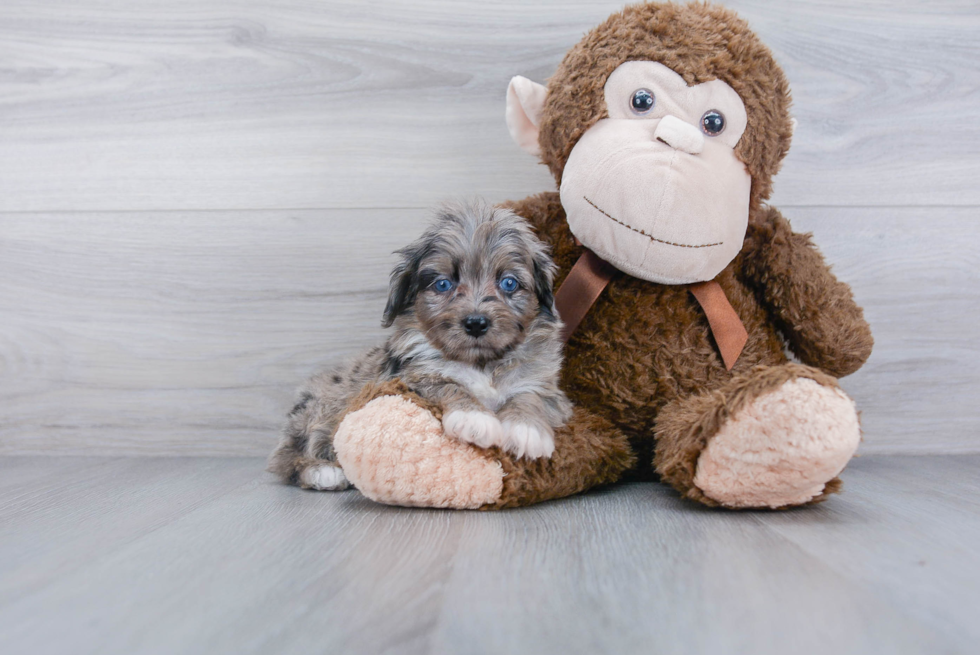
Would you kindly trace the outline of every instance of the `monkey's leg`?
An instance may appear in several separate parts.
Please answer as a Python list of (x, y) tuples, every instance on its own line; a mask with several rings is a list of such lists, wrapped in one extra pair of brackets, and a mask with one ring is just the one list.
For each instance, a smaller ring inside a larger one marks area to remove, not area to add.
[(338, 459), (351, 482), (367, 497), (386, 504), (464, 509), (494, 509), (527, 505), (580, 492), (597, 485), (616, 481), (636, 461), (625, 437), (604, 420), (577, 409), (570, 422), (555, 432), (556, 449), (552, 458), (533, 460), (517, 459), (497, 448), (483, 449), (446, 437), (442, 431), (439, 409), (427, 403), (397, 382), (366, 389), (338, 428), (334, 441)]
[(662, 478), (687, 497), (708, 505), (735, 508), (779, 508), (818, 502), (840, 489), (838, 476), (852, 456), (861, 437), (854, 402), (840, 389), (836, 379), (814, 368), (796, 363), (770, 367), (758, 366), (714, 390), (671, 402), (658, 414), (654, 466)]

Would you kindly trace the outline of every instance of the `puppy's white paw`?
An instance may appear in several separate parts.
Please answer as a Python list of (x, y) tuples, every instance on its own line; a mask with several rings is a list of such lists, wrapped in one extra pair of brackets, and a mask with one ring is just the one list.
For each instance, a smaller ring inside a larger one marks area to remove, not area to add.
[(443, 417), (443, 429), (445, 434), (456, 439), (484, 448), (503, 445), (503, 429), (498, 419), (492, 414), (481, 411), (472, 411), (454, 410)]
[(555, 447), (553, 433), (549, 430), (530, 424), (507, 420), (502, 423), (505, 437), (504, 448), (519, 457), (530, 459), (549, 458), (553, 455)]
[(331, 464), (324, 464), (306, 467), (300, 474), (300, 479), (302, 486), (316, 490), (326, 490), (337, 491), (349, 488), (350, 484), (341, 468)]

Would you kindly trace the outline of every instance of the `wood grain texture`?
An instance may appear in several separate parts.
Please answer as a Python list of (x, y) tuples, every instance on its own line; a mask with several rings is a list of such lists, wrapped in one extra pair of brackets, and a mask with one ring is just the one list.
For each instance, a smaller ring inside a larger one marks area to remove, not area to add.
[(262, 454), (269, 450), (294, 390), (318, 366), (376, 343), (382, 336), (380, 322), (394, 250), (417, 236), (427, 215), (420, 210), (171, 214), (46, 215), (0, 216), (0, 276), (0, 315), (0, 451), (154, 454)]
[[(391, 252), (418, 234), (428, 205), (441, 198), (482, 194), (495, 202), (553, 188), (549, 175), (511, 143), (502, 119), (505, 84), (514, 73), (544, 81), (573, 42), (620, 5), (608, 2), (495, 3), (439, 0), (363, 3), (352, 0), (129, 3), (121, 1), (9, 0), (0, 6), (0, 400), (0, 453), (261, 455), (268, 451), (295, 386), (319, 365), (377, 342)], [(980, 9), (974, 1), (859, 3), (839, 0), (775, 3), (731, 2), (772, 48), (791, 79), (799, 128), (773, 198), (800, 229), (809, 229), (867, 310), (878, 343), (869, 364), (844, 384), (863, 410), (866, 452), (967, 452), (980, 450), (977, 260), (980, 157)]]
[(662, 484), (629, 484), (520, 510), (488, 513), (401, 509), (375, 505), (356, 492), (316, 493), (279, 485), (261, 471), (262, 459), (146, 458), (87, 460), (76, 476), (66, 473), (64, 458), (0, 458), (3, 472), (22, 468), (39, 476), (15, 500), (0, 499), (0, 640), (6, 653), (208, 653), (552, 653), (779, 654), (970, 654), (980, 635), (974, 612), (980, 600), (980, 555), (974, 546), (980, 536), (980, 504), (976, 503), (978, 456), (873, 456), (859, 460), (843, 474), (848, 492), (818, 507), (785, 512), (718, 512), (679, 499)]
[(970, 208), (885, 208), (858, 212), (841, 208), (798, 208), (786, 212), (797, 231), (810, 231), (839, 278), (852, 285), (858, 303), (862, 305), (876, 340), (872, 356), (861, 370), (842, 381), (844, 387), (858, 403), (864, 434), (862, 452), (977, 452), (980, 448), (980, 379), (977, 375), (980, 357), (980, 211)]
[[(580, 35), (620, 6), (620, 2), (486, 2), (447, 0), (332, 1), (192, 0), (136, 4), (122, 0), (6, 0), (0, 7), (2, 73), (0, 83), (0, 211), (53, 211), (383, 207), (426, 206), (443, 195), (480, 193), (495, 201), (553, 188), (547, 172), (510, 142), (503, 120), (504, 93), (509, 78), (518, 73), (543, 82)], [(980, 9), (972, 0), (945, 0), (930, 3), (833, 0), (784, 3), (731, 1), (773, 50), (791, 79), (799, 125), (794, 146), (776, 186), (779, 205), (980, 205), (980, 159)]]
[[(243, 458), (204, 461), (183, 467), (179, 461), (154, 458), (125, 458), (94, 461), (89, 457), (43, 459), (41, 467), (28, 459), (26, 469), (40, 469), (32, 479), (20, 481), (16, 493), (0, 493), (3, 517), (0, 535), (4, 556), (0, 562), (0, 606), (21, 598), (74, 571), (86, 562), (78, 553), (85, 552), (88, 558), (96, 558), (101, 551), (129, 543), (166, 525), (184, 514), (222, 494), (231, 494), (255, 476), (255, 461)], [(107, 486), (121, 494), (107, 493)], [(41, 533), (49, 536), (39, 539)]]
[[(0, 316), (0, 454), (56, 452), (78, 454), (267, 454), (297, 386), (318, 367), (381, 341), (380, 321), (393, 251), (419, 234), (428, 214), (420, 210), (332, 210), (324, 211), (0, 215)], [(798, 208), (786, 213), (799, 231), (811, 231), (840, 278), (852, 284), (874, 330), (877, 345), (867, 366), (843, 382), (861, 408), (865, 432), (864, 452), (963, 452), (980, 450), (980, 382), (974, 372), (980, 368), (980, 222), (972, 209)]]
[[(968, 624), (974, 625), (980, 598), (972, 593), (961, 603), (945, 604), (948, 599), (956, 598), (963, 589), (980, 590), (980, 568), (975, 561), (977, 545), (952, 515), (977, 516), (980, 512), (980, 456), (940, 457), (864, 457), (853, 461), (844, 475), (845, 491), (812, 520), (801, 513), (755, 514), (759, 521), (844, 576), (851, 577), (877, 589), (878, 595), (955, 639), (965, 650), (975, 650), (980, 629), (973, 627), (965, 635), (958, 626)], [(857, 548), (859, 542), (880, 544), (876, 549)], [(850, 527), (860, 525), (860, 537)]]

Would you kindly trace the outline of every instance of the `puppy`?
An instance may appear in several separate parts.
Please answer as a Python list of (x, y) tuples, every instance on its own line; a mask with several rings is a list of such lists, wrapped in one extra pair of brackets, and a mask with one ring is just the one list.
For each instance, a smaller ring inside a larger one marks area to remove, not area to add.
[(286, 481), (306, 488), (338, 490), (349, 486), (333, 450), (333, 435), (349, 402), (366, 384), (399, 378), (415, 393), (443, 407), (443, 428), (446, 435), (482, 447), (498, 446), (526, 459), (549, 458), (554, 450), (553, 430), (568, 421), (572, 406), (557, 384), (562, 359), (561, 324), (555, 311), (552, 286), (555, 267), (544, 244), (537, 239), (526, 222), (512, 212), (482, 203), (445, 206), (422, 237), (397, 253), (402, 258), (391, 275), (383, 326), (394, 328), (386, 343), (339, 367), (317, 375), (307, 385), (293, 410), (268, 467)]

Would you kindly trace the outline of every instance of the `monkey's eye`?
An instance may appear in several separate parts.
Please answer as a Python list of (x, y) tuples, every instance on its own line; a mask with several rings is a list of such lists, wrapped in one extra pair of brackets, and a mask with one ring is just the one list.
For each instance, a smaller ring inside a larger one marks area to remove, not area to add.
[(632, 111), (637, 114), (646, 114), (655, 106), (655, 96), (650, 90), (641, 88), (635, 91), (632, 96), (630, 102)]
[(725, 126), (725, 118), (721, 113), (716, 110), (710, 110), (703, 115), (701, 120), (702, 130), (709, 136), (716, 136), (724, 130)]
[(439, 293), (445, 293), (453, 289), (454, 285), (452, 281), (446, 278), (438, 278), (433, 284), (433, 288)]
[(515, 292), (519, 286), (518, 280), (512, 276), (504, 276), (498, 283), (499, 288), (505, 293), (509, 294)]

